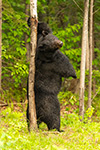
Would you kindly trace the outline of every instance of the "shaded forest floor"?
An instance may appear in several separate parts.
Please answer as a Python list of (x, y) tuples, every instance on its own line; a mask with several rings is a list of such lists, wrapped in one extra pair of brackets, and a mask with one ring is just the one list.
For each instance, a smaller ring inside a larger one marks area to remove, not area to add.
[(25, 114), (26, 108), (26, 104), (20, 105), (22, 104), (16, 105), (12, 104), (9, 108), (9, 106), (5, 106), (0, 109), (0, 150), (100, 150), (100, 123), (98, 122), (93, 122), (83, 123), (79, 121), (79, 118), (77, 114), (73, 113), (66, 113), (63, 106), (61, 110), (61, 129), (65, 131), (65, 132), (58, 133), (57, 131), (47, 131), (47, 129), (46, 125), (42, 123), (39, 130), (36, 132), (32, 133), (28, 133), (26, 121), (26, 112)]

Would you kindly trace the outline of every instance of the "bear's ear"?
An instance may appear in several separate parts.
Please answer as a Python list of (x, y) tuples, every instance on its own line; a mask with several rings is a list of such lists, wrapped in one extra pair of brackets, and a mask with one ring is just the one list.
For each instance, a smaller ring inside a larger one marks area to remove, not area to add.
[(49, 34), (48, 33), (48, 32), (43, 30), (42, 33), (42, 34), (44, 37)]

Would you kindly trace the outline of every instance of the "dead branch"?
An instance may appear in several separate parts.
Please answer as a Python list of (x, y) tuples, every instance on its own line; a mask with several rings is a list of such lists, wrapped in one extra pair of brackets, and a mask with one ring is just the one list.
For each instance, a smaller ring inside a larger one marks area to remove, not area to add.
[(84, 11), (80, 8), (80, 7), (75, 0), (73, 0), (73, 1), (82, 12)]
[(100, 88), (95, 94), (92, 99), (92, 102), (93, 100), (97, 95), (100, 90)]
[(22, 104), (26, 104), (26, 102), (24, 103), (11, 103), (7, 104), (9, 103), (0, 104), (0, 107), (7, 106), (12, 105), (10, 104), (17, 105)]
[(100, 8), (96, 10), (93, 14), (97, 13), (100, 9)]

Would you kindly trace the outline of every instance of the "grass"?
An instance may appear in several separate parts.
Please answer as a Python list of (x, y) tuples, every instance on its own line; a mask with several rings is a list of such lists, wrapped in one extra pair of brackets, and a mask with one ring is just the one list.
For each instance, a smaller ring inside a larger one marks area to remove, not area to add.
[(61, 129), (62, 129), (66, 132), (59, 133), (56, 131), (47, 131), (47, 128), (45, 124), (41, 124), (40, 128), (38, 131), (38, 132), (29, 133), (27, 129), (27, 126), (25, 116), (25, 112), (14, 111), (13, 112), (9, 106), (8, 108), (0, 112), (0, 150), (100, 150), (100, 123), (95, 122), (91, 122), (85, 123), (80, 122), (78, 116), (75, 114), (70, 114), (66, 115), (63, 117), (61, 117)]

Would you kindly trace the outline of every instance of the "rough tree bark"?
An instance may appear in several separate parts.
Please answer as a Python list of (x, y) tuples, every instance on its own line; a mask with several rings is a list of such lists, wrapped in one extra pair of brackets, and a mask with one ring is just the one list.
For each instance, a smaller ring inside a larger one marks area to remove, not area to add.
[(2, 54), (2, 0), (0, 0), (0, 92), (1, 90), (1, 82), (2, 68), (2, 56), (1, 58)]
[[(30, 44), (31, 43), (27, 42), (27, 40), (29, 36), (28, 37), (27, 33), (25, 33), (25, 46), (27, 50), (27, 62), (29, 62), (30, 58)], [(27, 22), (29, 15), (29, 10), (30, 6), (26, 1), (25, 5), (25, 9), (26, 19), (25, 17), (26, 22)]]
[(93, 6), (94, 0), (91, 0), (90, 7), (90, 44), (89, 55), (90, 53), (89, 58), (89, 84), (88, 97), (88, 108), (92, 107), (91, 106), (92, 100), (91, 99), (92, 85), (92, 63), (93, 49)]
[(85, 0), (84, 11), (84, 15), (83, 26), (82, 41), (82, 45), (81, 60), (81, 66), (80, 71), (81, 69), (80, 76), (80, 88), (79, 92), (80, 90), (79, 97), (79, 114), (82, 121), (84, 117), (84, 96), (85, 82), (85, 69), (86, 55), (87, 41), (88, 34), (87, 36), (88, 30), (88, 14), (89, 0)]
[[(86, 70), (89, 70), (89, 37), (87, 35), (87, 43), (86, 56)], [(87, 32), (87, 34), (88, 34), (88, 33)]]
[(31, 48), (30, 61), (29, 76), (29, 120), (30, 124), (29, 122), (30, 128), (29, 126), (31, 132), (32, 131), (37, 129), (36, 111), (35, 104), (35, 96), (34, 89), (35, 69), (35, 54), (37, 43), (37, 23), (38, 25), (37, 16), (37, 0), (30, 0), (30, 12), (31, 28)]
[[(95, 95), (96, 94), (96, 78), (93, 78), (93, 85), (92, 86), (93, 86), (93, 95)], [(94, 44), (94, 21), (93, 21), (93, 55), (92, 55), (93, 57), (92, 60), (94, 60), (95, 58), (94, 46), (95, 44)], [(95, 65), (92, 66), (93, 70), (97, 69), (95, 68)], [(93, 15), (93, 18), (94, 18), (94, 15)], [(94, 3), (95, 3), (95, 0)], [(94, 10), (93, 11), (94, 11)], [(94, 20), (94, 19), (93, 20)]]

